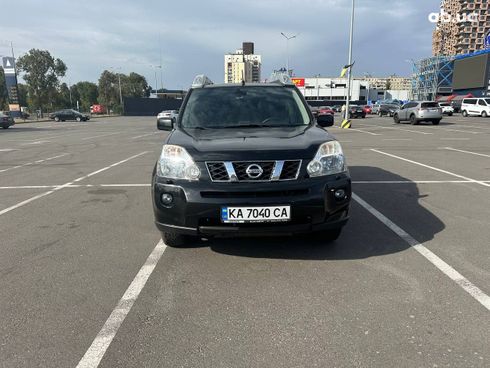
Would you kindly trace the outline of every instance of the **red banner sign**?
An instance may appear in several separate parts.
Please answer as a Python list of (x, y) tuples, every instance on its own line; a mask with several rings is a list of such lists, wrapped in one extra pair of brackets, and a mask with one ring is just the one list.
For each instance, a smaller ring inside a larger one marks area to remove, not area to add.
[(304, 87), (305, 85), (305, 79), (303, 78), (292, 78), (292, 82), (298, 87)]

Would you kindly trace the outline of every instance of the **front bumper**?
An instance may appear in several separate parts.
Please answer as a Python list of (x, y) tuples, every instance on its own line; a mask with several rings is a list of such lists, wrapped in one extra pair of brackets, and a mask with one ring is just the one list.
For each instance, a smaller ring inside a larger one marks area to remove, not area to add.
[[(347, 224), (351, 194), (351, 181), (348, 173), (320, 178), (299, 179), (294, 181), (254, 183), (215, 183), (203, 181), (180, 183), (169, 183), (164, 179), (153, 176), (152, 195), (156, 226), (160, 231), (165, 232), (202, 236), (212, 236), (229, 235), (238, 236), (291, 235), (339, 228)], [(226, 206), (276, 206), (278, 205), (291, 205), (291, 220), (287, 222), (276, 222), (235, 224), (221, 223), (221, 207)], [(167, 207), (162, 204), (161, 197), (165, 193), (171, 194), (174, 199), (172, 206)], [(334, 192), (339, 189), (345, 190), (346, 196), (340, 200), (335, 198)]]

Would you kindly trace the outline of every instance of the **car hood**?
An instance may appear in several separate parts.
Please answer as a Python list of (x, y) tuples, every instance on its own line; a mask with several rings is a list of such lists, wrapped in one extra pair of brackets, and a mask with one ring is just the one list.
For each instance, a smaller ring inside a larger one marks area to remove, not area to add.
[(273, 160), (296, 159), (309, 159), (313, 158), (319, 146), (327, 141), (336, 139), (325, 130), (316, 126), (308, 126), (310, 127), (274, 128), (221, 129), (197, 130), (193, 129), (184, 131), (179, 129), (175, 130), (168, 138), (167, 143), (183, 146), (195, 161), (207, 161), (216, 160), (220, 161), (233, 160)]

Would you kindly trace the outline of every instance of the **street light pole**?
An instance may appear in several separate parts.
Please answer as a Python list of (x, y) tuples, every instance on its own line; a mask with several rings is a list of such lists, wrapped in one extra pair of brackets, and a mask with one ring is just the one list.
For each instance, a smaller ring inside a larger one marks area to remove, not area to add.
[[(157, 68), (160, 68), (160, 73), (162, 74), (162, 70), (161, 72), (162, 66), (160, 65), (150, 65), (151, 68), (154, 69), (155, 79), (155, 94), (157, 99), (158, 97), (158, 85), (157, 72)], [(163, 90), (163, 84), (162, 75), (161, 76), (162, 83), (161, 87)]]
[(350, 30), (349, 51), (349, 58), (348, 65), (350, 66), (348, 70), (348, 82), (347, 91), (346, 106), (344, 119), (348, 121), (349, 113), (349, 108), (351, 93), (352, 67), (353, 69), (352, 62), (353, 37), (354, 29), (355, 6), (355, 0), (352, 0), (352, 6), (350, 26)]
[(289, 76), (290, 74), (290, 65), (289, 46), (289, 40), (296, 38), (298, 35), (298, 34), (291, 36), (287, 36), (285, 33), (281, 32), (281, 34), (286, 40), (287, 64), (287, 72)]

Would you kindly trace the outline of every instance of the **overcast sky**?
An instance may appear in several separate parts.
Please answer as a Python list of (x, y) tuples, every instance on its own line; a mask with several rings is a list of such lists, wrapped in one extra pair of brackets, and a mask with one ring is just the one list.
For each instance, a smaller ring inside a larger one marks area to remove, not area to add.
[[(2, 15), (0, 23), (0, 55), (9, 54), (8, 42), (13, 41), (17, 57), (32, 48), (47, 49), (54, 56), (62, 59), (68, 66), (66, 81), (73, 83), (82, 80), (96, 81), (103, 70), (112, 67), (119, 68), (126, 73), (133, 71), (145, 75), (151, 85), (156, 83), (151, 65), (160, 65), (160, 49), (162, 57), (164, 87), (177, 90), (189, 86), (195, 75), (205, 73), (214, 81), (223, 82), (224, 54), (241, 47), (243, 41), (255, 42), (255, 52), (263, 56), (262, 78), (268, 77), (272, 70), (286, 65), (286, 41), (279, 33), (299, 34), (290, 44), (291, 66), (297, 76), (310, 76), (314, 75), (337, 76), (347, 60), (351, 0), (140, 0), (76, 0), (6, 0), (2, 5)], [(428, 19), (429, 13), (439, 11), (440, 0), (356, 0), (356, 15), (354, 53), (356, 75), (372, 74), (378, 76), (395, 74), (409, 76), (412, 67), (406, 60), (430, 56), (433, 25)]]

